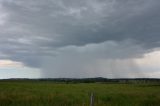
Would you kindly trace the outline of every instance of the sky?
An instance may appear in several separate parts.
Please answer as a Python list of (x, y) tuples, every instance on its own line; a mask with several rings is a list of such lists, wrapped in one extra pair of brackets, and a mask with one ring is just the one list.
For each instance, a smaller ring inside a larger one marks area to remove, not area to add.
[(117, 78), (160, 78), (160, 4), (160, 0), (0, 0), (0, 79), (9, 78), (79, 78), (94, 77)]

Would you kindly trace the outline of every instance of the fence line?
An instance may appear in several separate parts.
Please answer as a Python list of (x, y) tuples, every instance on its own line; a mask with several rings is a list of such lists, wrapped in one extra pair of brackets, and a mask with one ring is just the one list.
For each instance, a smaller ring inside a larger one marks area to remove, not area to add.
[(90, 98), (90, 106), (94, 106), (94, 93), (92, 91)]

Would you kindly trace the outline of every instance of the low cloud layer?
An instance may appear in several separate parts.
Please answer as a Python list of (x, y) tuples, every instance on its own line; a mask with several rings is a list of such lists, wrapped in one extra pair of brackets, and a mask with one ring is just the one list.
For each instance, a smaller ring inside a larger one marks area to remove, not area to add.
[[(160, 2), (159, 0), (120, 0), (66, 0), (68, 1), (62, 0), (26, 0), (0, 0), (0, 58), (20, 62), (29, 67), (38, 68), (42, 70), (42, 77), (82, 77), (103, 76), (107, 77), (108, 73), (112, 74), (111, 77), (131, 77), (142, 76), (146, 73), (140, 71), (137, 65), (133, 60), (135, 58), (141, 58), (145, 54), (160, 46), (160, 30), (159, 32), (160, 24), (160, 13), (159, 15), (160, 7), (159, 8)], [(112, 65), (115, 68), (111, 68)]]

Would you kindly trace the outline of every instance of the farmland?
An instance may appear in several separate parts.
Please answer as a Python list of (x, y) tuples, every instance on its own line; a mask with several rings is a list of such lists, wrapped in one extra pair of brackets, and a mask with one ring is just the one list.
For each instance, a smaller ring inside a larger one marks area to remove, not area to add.
[(97, 106), (160, 106), (160, 85), (158, 84), (154, 84), (150, 83), (146, 84), (128, 84), (108, 83), (109, 84), (103, 83), (57, 83), (50, 81), (0, 81), (0, 106), (89, 106), (90, 102), (90, 95), (93, 91), (94, 95), (94, 105)]

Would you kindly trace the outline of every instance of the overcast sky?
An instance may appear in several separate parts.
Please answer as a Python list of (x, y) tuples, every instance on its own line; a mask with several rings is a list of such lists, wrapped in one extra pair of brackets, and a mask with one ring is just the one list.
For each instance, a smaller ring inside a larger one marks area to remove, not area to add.
[(159, 51), (160, 43), (160, 0), (0, 0), (0, 78), (41, 78), (52, 77), (50, 78), (69, 77), (79, 78), (86, 77), (95, 77), (118, 78), (122, 78), (149, 77), (160, 78), (160, 49)]

